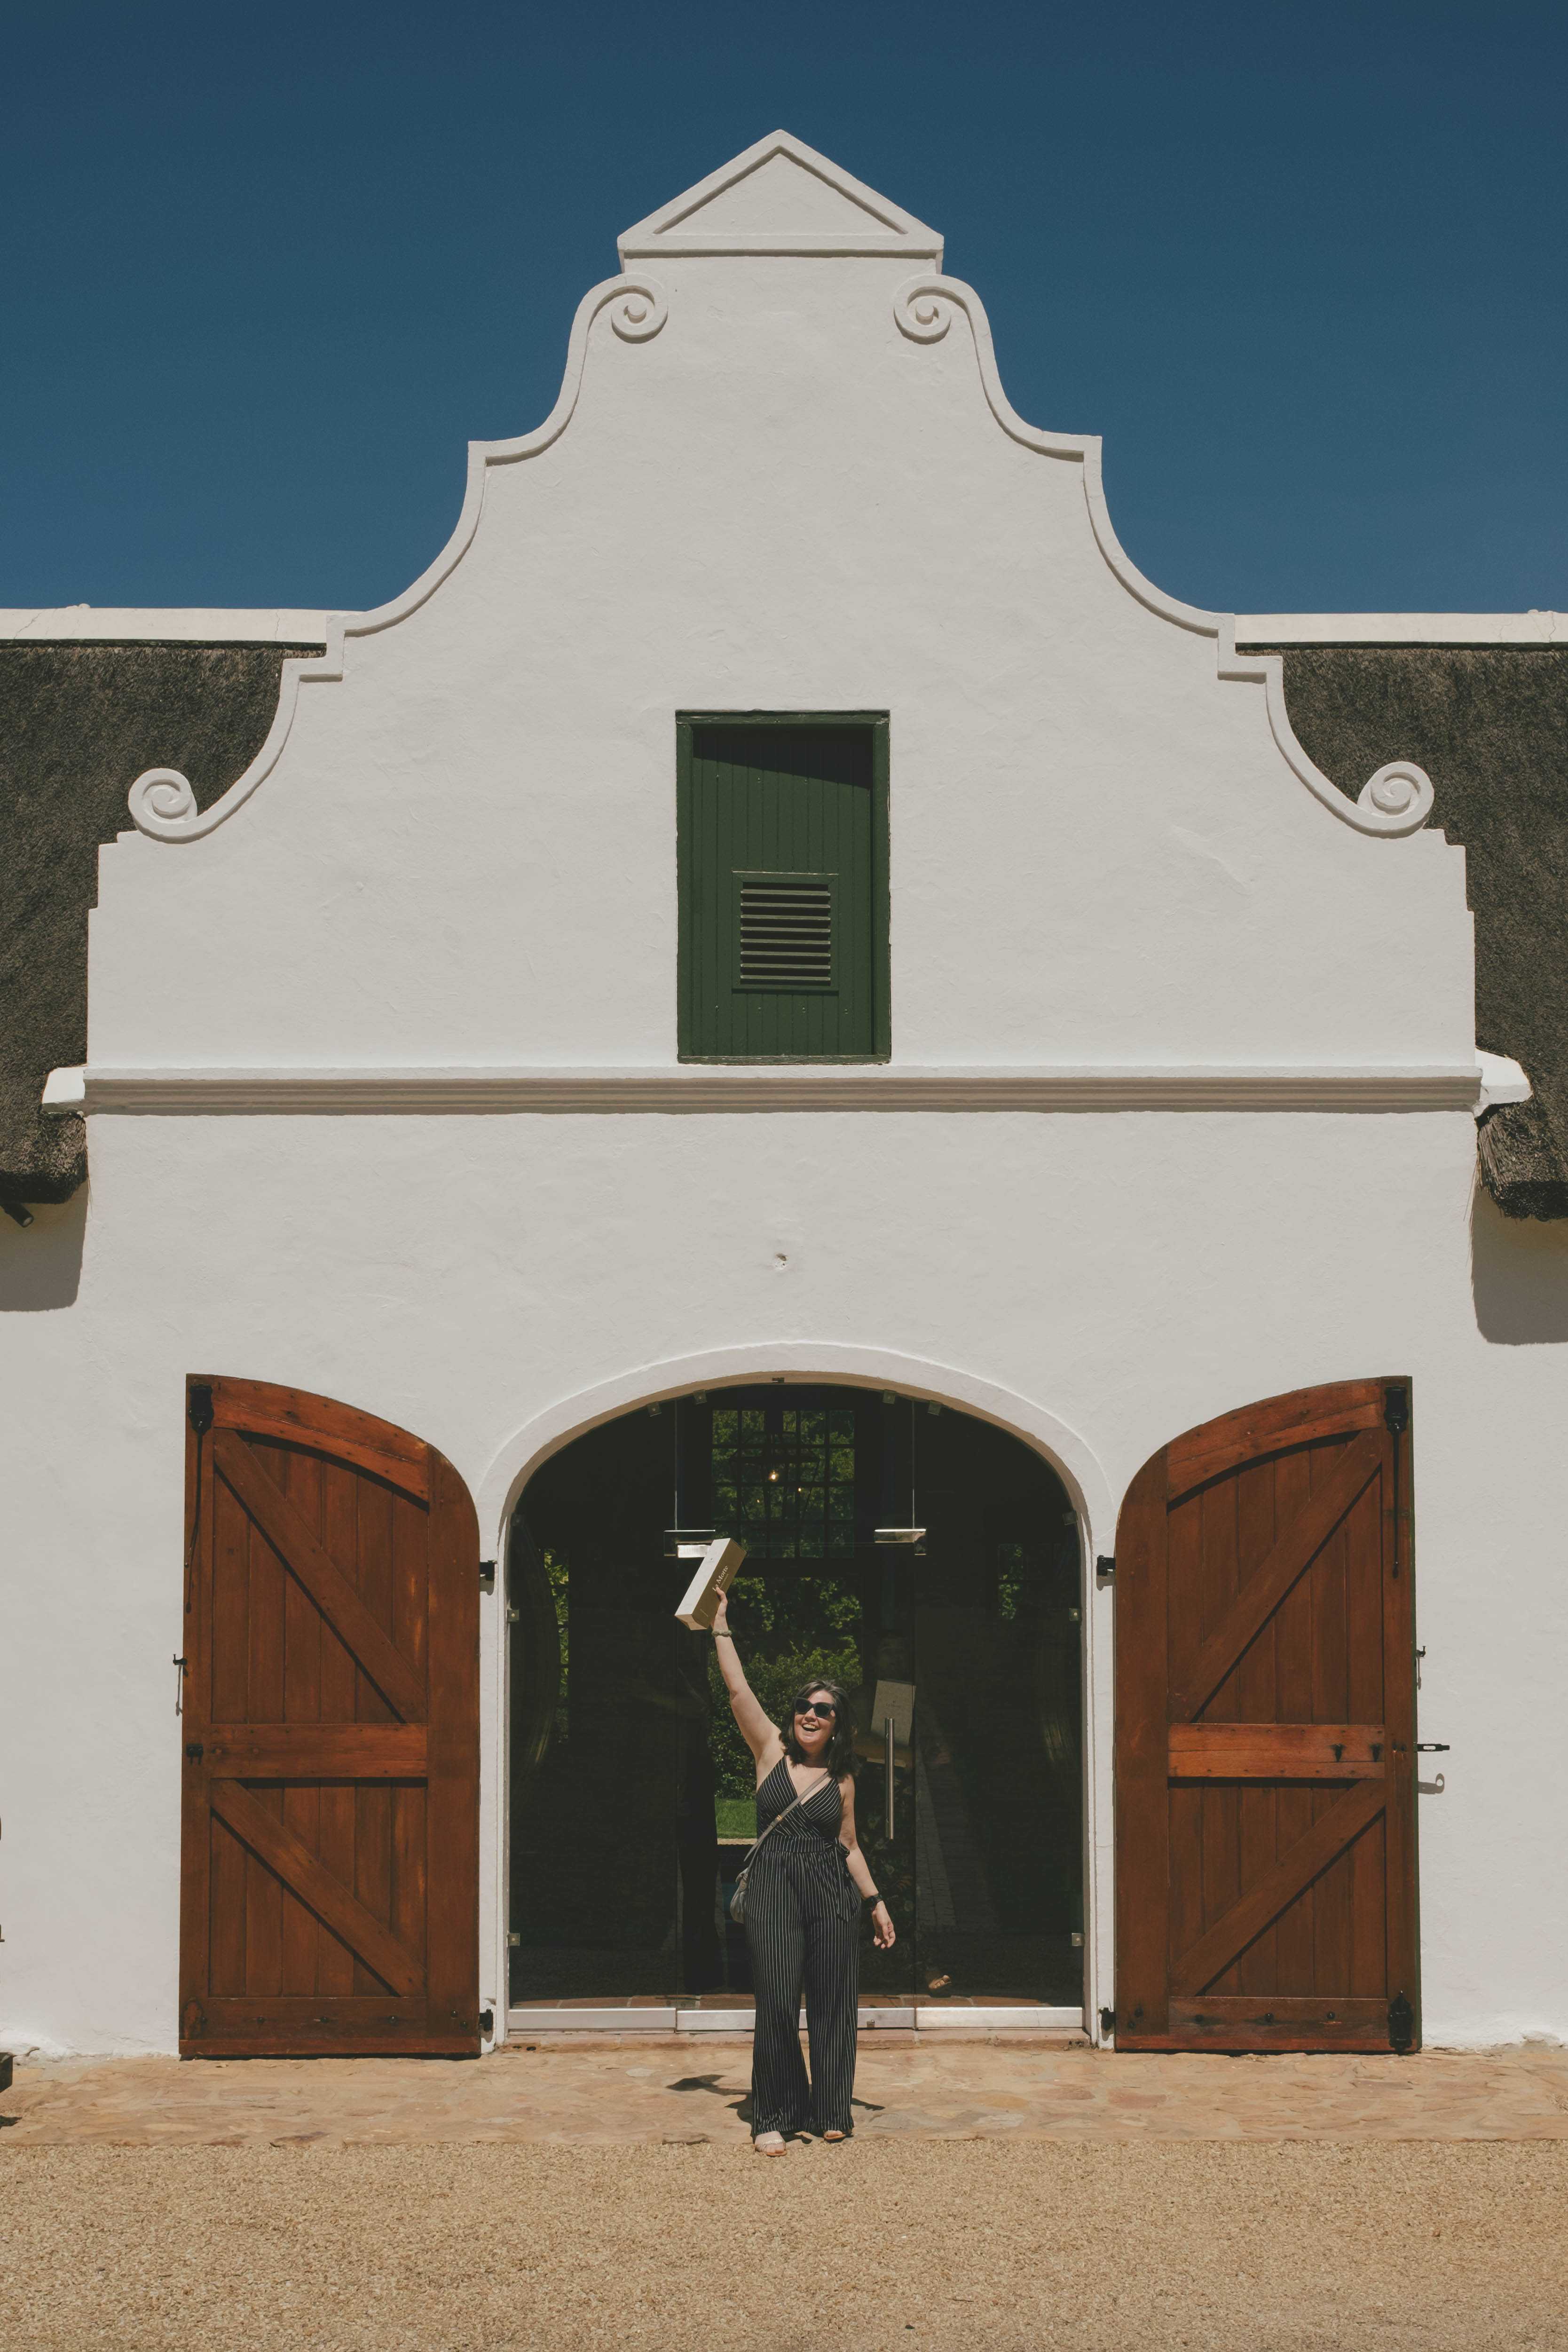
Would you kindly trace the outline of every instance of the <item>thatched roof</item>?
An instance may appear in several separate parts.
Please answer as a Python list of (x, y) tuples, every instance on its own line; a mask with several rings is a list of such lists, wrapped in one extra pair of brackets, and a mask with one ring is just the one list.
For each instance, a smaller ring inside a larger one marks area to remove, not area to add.
[(86, 1060), (88, 913), (97, 896), (97, 848), (131, 826), (125, 799), (131, 781), (150, 766), (172, 766), (188, 776), (204, 805), (238, 777), (266, 737), (277, 708), (281, 662), (286, 655), (320, 647), (268, 644), (12, 642), (0, 644), (0, 1199), (34, 1202), (64, 1201), (87, 1172), (85, 1123), (40, 1117), (40, 1091), (50, 1069)]
[(1286, 704), (1299, 740), (1322, 769), (1352, 794), (1384, 763), (1411, 759), (1429, 772), (1437, 793), (1432, 822), (1467, 850), (1468, 893), (1476, 928), (1477, 1044), (1521, 1061), (1535, 1089), (1531, 1102), (1490, 1110), (1479, 1132), (1480, 1164), (1487, 1185), (1505, 1213), (1517, 1217), (1568, 1218), (1568, 646), (1378, 645), (1283, 646)]
[[(1437, 790), (1433, 822), (1467, 847), (1470, 902), (1477, 919), (1477, 1043), (1521, 1061), (1536, 1088), (1532, 1101), (1491, 1111), (1479, 1137), (1482, 1172), (1504, 1211), (1516, 1216), (1568, 1217), (1568, 987), (1563, 951), (1568, 907), (1568, 646), (1284, 646), (1286, 698), (1294, 728), (1317, 764), (1353, 795), (1376, 768), (1400, 758), (1427, 767)], [(127, 827), (126, 792), (134, 776), (155, 764), (180, 769), (204, 806), (240, 774), (264, 740), (275, 711), (282, 658), (319, 646), (255, 642), (0, 642), (0, 1200), (64, 1200), (85, 1175), (84, 1122), (41, 1118), (38, 1099), (48, 1070), (86, 1059), (87, 916), (95, 896), (97, 847)]]

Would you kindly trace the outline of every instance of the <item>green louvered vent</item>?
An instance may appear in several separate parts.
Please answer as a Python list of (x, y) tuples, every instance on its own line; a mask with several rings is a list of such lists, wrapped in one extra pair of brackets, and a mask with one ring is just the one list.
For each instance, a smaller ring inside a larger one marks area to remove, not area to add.
[(833, 980), (832, 893), (829, 879), (768, 877), (739, 881), (739, 984), (742, 989), (778, 990), (831, 987)]
[(683, 714), (677, 718), (677, 835), (679, 886), (679, 1051), (685, 1059), (721, 1061), (851, 1061), (885, 1058), (889, 1054), (888, 725), (883, 714)]

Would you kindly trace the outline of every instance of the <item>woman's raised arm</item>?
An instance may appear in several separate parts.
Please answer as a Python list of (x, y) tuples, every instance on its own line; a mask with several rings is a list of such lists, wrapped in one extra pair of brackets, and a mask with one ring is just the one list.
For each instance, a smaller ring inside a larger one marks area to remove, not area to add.
[(750, 1688), (727, 1627), (727, 1599), (721, 1593), (713, 1628), (717, 1659), (737, 1727), (758, 1763), (781, 1745), (779, 1734)]

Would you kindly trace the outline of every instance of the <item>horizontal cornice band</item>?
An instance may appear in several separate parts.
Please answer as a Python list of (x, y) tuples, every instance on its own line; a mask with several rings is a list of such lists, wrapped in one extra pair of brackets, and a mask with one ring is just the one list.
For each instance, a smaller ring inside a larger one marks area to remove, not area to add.
[(847, 1112), (1248, 1111), (1475, 1111), (1481, 1076), (1474, 1064), (1454, 1066), (929, 1067), (802, 1066), (684, 1066), (654, 1068), (448, 1067), (87, 1069), (52, 1074), (44, 1108), (55, 1113), (364, 1114)]

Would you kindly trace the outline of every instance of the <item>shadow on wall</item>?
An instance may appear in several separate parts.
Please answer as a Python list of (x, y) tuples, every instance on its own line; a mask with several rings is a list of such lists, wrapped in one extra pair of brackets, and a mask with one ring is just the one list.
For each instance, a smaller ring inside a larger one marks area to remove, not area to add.
[(1504, 1345), (1568, 1343), (1568, 1222), (1507, 1218), (1479, 1180), (1474, 1190), (1471, 1213), (1472, 1289), (1478, 1328), (1486, 1341)]
[(0, 1312), (37, 1312), (70, 1307), (78, 1295), (89, 1191), (84, 1184), (65, 1204), (32, 1206), (33, 1223), (22, 1230), (7, 1217), (0, 1217)]

